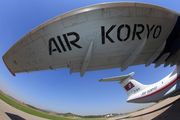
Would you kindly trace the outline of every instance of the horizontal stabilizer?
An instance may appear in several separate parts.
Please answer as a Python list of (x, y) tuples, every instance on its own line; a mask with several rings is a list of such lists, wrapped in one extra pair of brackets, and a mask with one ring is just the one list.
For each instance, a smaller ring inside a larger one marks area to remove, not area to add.
[(133, 74), (134, 76), (134, 72), (131, 73), (127, 75), (115, 77), (102, 79), (101, 78), (100, 82), (103, 81), (120, 81), (119, 83), (128, 96), (128, 97), (135, 94), (140, 91), (148, 87), (148, 85), (144, 85), (135, 80), (132, 76)]
[(134, 75), (134, 72), (131, 73), (127, 75), (115, 77), (109, 78), (107, 78), (99, 80), (99, 82), (110, 81), (123, 81), (130, 77), (133, 79), (132, 75)]

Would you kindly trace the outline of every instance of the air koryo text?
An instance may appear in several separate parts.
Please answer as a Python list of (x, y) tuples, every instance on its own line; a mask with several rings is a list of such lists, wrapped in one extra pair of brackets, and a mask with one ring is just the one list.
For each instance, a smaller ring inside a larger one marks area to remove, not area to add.
[[(154, 25), (144, 24), (146, 25), (140, 24), (129, 25), (127, 24), (123, 24), (121, 25), (113, 25), (109, 27), (101, 26), (100, 30), (101, 36), (101, 41), (102, 45), (106, 43), (106, 42), (115, 43), (115, 40), (111, 37), (112, 33), (112, 31), (115, 31), (117, 34), (116, 39), (121, 42), (123, 42), (129, 40), (134, 40), (136, 39), (141, 40), (147, 37), (148, 40), (151, 35), (151, 38), (156, 39), (159, 37), (162, 31), (162, 26), (160, 25)], [(81, 38), (81, 36), (76, 32), (70, 32), (65, 34), (59, 35), (55, 37), (50, 38), (48, 42), (49, 50), (49, 55), (52, 55), (52, 53), (58, 51), (59, 53), (64, 52), (70, 51), (72, 50), (72, 46), (76, 48), (80, 49), (83, 47), (78, 43)], [(144, 34), (143, 33), (147, 34), (147, 36), (142, 35)], [(125, 32), (127, 34), (123, 34), (123, 35), (121, 34)]]

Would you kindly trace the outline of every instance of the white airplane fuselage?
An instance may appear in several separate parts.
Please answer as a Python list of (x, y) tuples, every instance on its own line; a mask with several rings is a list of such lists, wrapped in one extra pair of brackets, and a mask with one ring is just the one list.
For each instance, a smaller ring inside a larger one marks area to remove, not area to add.
[(174, 70), (174, 71), (164, 78), (158, 82), (150, 85), (144, 85), (136, 81), (132, 76), (135, 73), (130, 73), (132, 74), (117, 77), (102, 79), (99, 81), (120, 81), (119, 83), (127, 94), (128, 96), (127, 102), (136, 103), (142, 103), (157, 102), (166, 98), (176, 95), (180, 93), (180, 66), (177, 66)]
[(137, 92), (137, 93), (130, 96), (128, 98), (127, 102), (138, 103), (142, 103), (157, 102), (168, 97), (178, 94), (179, 91), (180, 93), (180, 82), (179, 77), (180, 79), (180, 74), (178, 73), (177, 66), (174, 71), (170, 74), (158, 82), (148, 86), (148, 87), (139, 92)]

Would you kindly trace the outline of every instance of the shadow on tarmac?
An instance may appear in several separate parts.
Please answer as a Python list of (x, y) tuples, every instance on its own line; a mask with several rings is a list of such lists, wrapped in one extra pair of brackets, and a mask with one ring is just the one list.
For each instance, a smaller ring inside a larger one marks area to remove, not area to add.
[(9, 113), (6, 113), (7, 116), (12, 120), (25, 120), (25, 119), (17, 115)]
[(177, 101), (172, 102), (172, 106), (170, 107), (165, 111), (156, 117), (151, 120), (162, 120), (160, 119), (165, 120), (179, 120), (180, 118), (180, 98), (176, 100)]
[(171, 120), (169, 119), (174, 120), (179, 120), (180, 118), (180, 98), (176, 100), (175, 101), (160, 108), (152, 111), (150, 112), (145, 113), (140, 115), (134, 116), (131, 115), (123, 118), (117, 119), (115, 120), (120, 120), (134, 118), (140, 117), (156, 112), (163, 109), (167, 107), (169, 107), (168, 109), (156, 117), (151, 119), (154, 120), (162, 120), (160, 119), (165, 120)]

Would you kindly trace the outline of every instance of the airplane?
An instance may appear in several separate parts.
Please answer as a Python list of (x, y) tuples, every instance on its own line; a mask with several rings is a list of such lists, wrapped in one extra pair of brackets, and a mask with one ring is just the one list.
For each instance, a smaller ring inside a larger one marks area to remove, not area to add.
[(148, 4), (131, 2), (117, 2), (113, 3), (107, 3), (89, 6), (75, 10), (69, 12), (58, 16), (42, 24), (28, 33), (19, 40), (4, 54), (2, 58), (7, 68), (14, 77), (16, 72), (17, 73), (47, 70), (51, 69), (52, 70), (62, 68), (69, 68), (71, 74), (79, 71), (82, 78), (86, 71), (90, 71), (117, 68), (121, 68), (121, 72), (125, 70), (130, 66), (144, 64), (146, 67), (154, 63), (156, 68), (164, 63), (164, 67), (171, 65), (171, 66), (176, 65), (175, 70), (166, 77), (158, 82), (151, 85), (144, 85), (138, 82), (132, 77), (134, 73), (127, 75), (116, 77), (103, 79), (99, 81), (118, 81), (127, 94), (128, 96), (127, 102), (138, 103), (158, 102), (159, 101), (166, 98), (180, 93), (180, 80), (179, 82), (180, 69), (180, 14), (174, 11), (158, 6)]
[(146, 67), (151, 64), (155, 64), (155, 68), (165, 63), (165, 67), (169, 65), (173, 66), (180, 62), (180, 41), (179, 37), (180, 29), (180, 14), (174, 11), (159, 6), (148, 4), (132, 2), (115, 2), (113, 3), (106, 3), (89, 6), (75, 10), (69, 12), (58, 16), (42, 24), (28, 33), (19, 40), (4, 54), (2, 58), (6, 66), (13, 76), (18, 73), (46, 70), (53, 70), (63, 68), (70, 68), (70, 74), (79, 72), (81, 77), (85, 74), (86, 71), (91, 71), (116, 68), (121, 68), (121, 72), (125, 70), (130, 66), (145, 64)]
[(19, 73), (46, 70), (51, 70), (63, 68), (70, 68), (70, 74), (79, 72), (81, 77), (85, 74), (86, 71), (91, 71), (116, 68), (121, 68), (121, 72), (125, 70), (130, 66), (145, 64), (146, 67), (151, 64), (155, 64), (155, 68), (164, 63), (164, 67), (177, 65), (176, 69), (169, 75), (155, 84), (149, 85), (143, 85), (136, 81), (132, 77), (133, 73), (123, 76), (100, 80), (103, 81), (113, 80), (120, 81), (121, 85), (128, 95), (128, 102), (156, 102), (167, 97), (175, 94), (179, 92), (179, 77), (180, 55), (180, 13), (159, 6), (148, 4), (132, 2), (116, 2), (114, 3), (106, 3), (84, 7), (85, 8), (80, 8), (58, 16), (42, 24), (28, 33), (19, 40), (4, 54), (2, 58), (6, 66), (13, 76), (17, 73)]
[(132, 103), (143, 103), (158, 102), (161, 100), (177, 95), (180, 93), (180, 66), (176, 66), (174, 70), (171, 73), (161, 80), (153, 84), (149, 85), (145, 85), (140, 83), (133, 78), (134, 72), (131, 73), (127, 75), (102, 79), (98, 81), (100, 82), (119, 81), (120, 81), (119, 83), (128, 96), (127, 102)]

